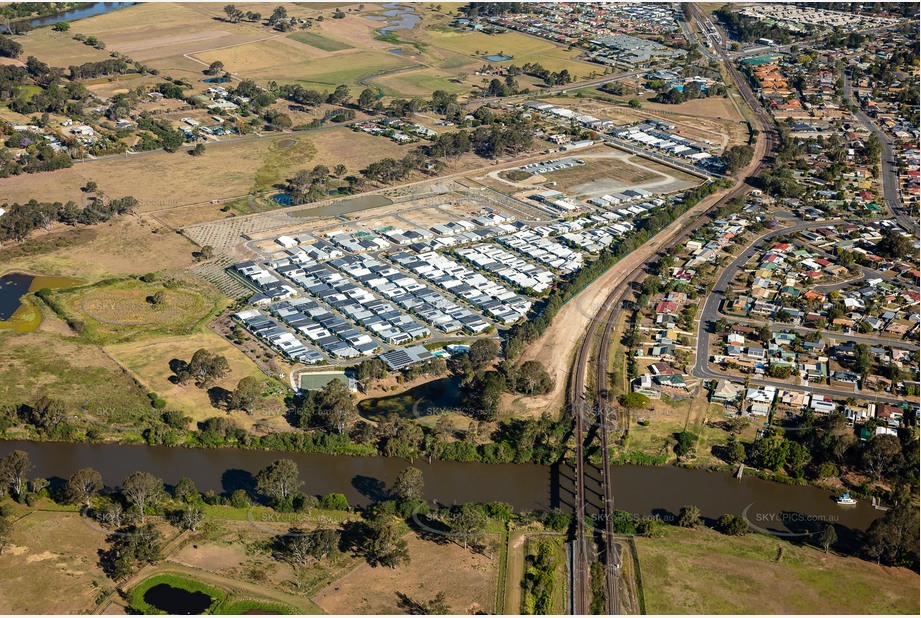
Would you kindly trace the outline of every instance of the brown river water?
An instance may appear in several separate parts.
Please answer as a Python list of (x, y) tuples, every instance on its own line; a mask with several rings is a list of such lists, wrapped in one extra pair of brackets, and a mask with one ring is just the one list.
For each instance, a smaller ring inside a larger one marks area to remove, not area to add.
[[(147, 471), (163, 479), (168, 486), (188, 475), (201, 491), (211, 490), (228, 493), (239, 488), (252, 488), (254, 474), (278, 458), (289, 458), (298, 464), (304, 492), (316, 495), (341, 491), (353, 505), (362, 506), (385, 496), (399, 472), (411, 463), (404, 459), (380, 457), (354, 457), (319, 454), (232, 449), (194, 449), (112, 444), (48, 443), (21, 441), (0, 441), (0, 457), (16, 449), (27, 451), (34, 466), (29, 477), (42, 477), (59, 482), (81, 467), (93, 467), (102, 473), (106, 486), (115, 487), (133, 471)], [(863, 500), (853, 506), (838, 506), (830, 492), (809, 486), (784, 485), (747, 476), (739, 480), (725, 473), (669, 467), (617, 466), (613, 469), (614, 507), (636, 517), (653, 515), (672, 522), (682, 505), (698, 505), (704, 518), (713, 520), (723, 513), (743, 514), (756, 529), (782, 535), (800, 534), (832, 522), (843, 542), (884, 514)], [(424, 472), (426, 499), (447, 505), (469, 502), (505, 501), (518, 510), (572, 509), (573, 470), (565, 466), (543, 466), (531, 464), (490, 464), (416, 460), (413, 464)], [(588, 514), (596, 513), (600, 500), (599, 470), (586, 467), (593, 480), (587, 481), (586, 492), (591, 505)]]

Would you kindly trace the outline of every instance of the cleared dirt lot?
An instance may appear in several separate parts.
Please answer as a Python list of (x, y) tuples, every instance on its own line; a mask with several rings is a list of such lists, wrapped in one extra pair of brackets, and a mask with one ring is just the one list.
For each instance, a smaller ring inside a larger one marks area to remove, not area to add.
[(77, 513), (34, 512), (15, 522), (7, 547), (0, 556), (0, 612), (7, 614), (51, 614), (86, 613), (95, 606), (95, 597), (99, 590), (95, 584), (107, 585), (109, 581), (97, 564), (97, 551), (105, 547), (105, 533), (86, 525)]
[[(389, 614), (406, 613), (399, 605), (397, 593), (402, 593), (417, 601), (429, 601), (440, 592), (444, 592), (451, 612), (457, 614), (490, 613), (495, 605), (498, 558), (489, 559), (455, 543), (438, 544), (420, 539), (411, 533), (407, 538), (411, 560), (409, 564), (393, 569), (362, 564), (315, 595), (313, 600), (330, 614)], [(451, 575), (446, 577), (448, 567)]]

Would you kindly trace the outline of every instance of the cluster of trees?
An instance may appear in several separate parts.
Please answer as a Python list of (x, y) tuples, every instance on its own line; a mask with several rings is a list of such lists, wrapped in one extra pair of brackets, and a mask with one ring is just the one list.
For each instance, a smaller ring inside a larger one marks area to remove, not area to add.
[(17, 58), (22, 51), (22, 45), (8, 36), (0, 34), (0, 57)]
[(523, 2), (471, 2), (458, 9), (468, 18), (473, 19), (480, 16), (501, 16), (507, 14), (523, 14), (535, 12), (535, 8), (531, 3)]
[(32, 426), (44, 437), (51, 440), (65, 440), (71, 438), (75, 432), (75, 428), (68, 420), (68, 416), (65, 406), (61, 401), (42, 395), (31, 403), (18, 405), (5, 406), (0, 413), (0, 430), (4, 430), (17, 423), (22, 423)]
[(171, 359), (170, 368), (173, 374), (172, 378), (176, 383), (184, 385), (192, 381), (200, 388), (205, 388), (218, 379), (225, 377), (230, 371), (229, 364), (224, 356), (216, 353), (212, 353), (203, 348), (196, 351), (188, 362), (180, 359)]
[[(859, 442), (842, 414), (836, 414), (821, 419), (806, 411), (788, 427), (770, 429), (746, 449), (745, 445), (733, 438), (724, 458), (733, 463), (744, 462), (752, 466), (775, 471), (784, 471), (791, 477), (798, 479), (808, 478), (821, 479), (838, 476), (844, 468), (848, 468), (865, 476), (875, 482), (882, 482), (891, 488), (887, 497), (898, 503), (919, 490), (917, 437), (911, 427), (900, 428), (897, 436), (882, 434), (874, 436), (865, 443)], [(868, 424), (871, 430), (876, 426), (872, 419)]]
[[(315, 107), (320, 105), (328, 101), (331, 95), (325, 92), (321, 92), (316, 90), (307, 89), (298, 84), (286, 84), (280, 86), (277, 91), (277, 95), (291, 102), (306, 106)], [(336, 89), (342, 88), (349, 89), (344, 86), (340, 86)]]
[[(285, 194), (292, 198), (292, 202), (298, 204), (312, 202), (326, 197), (329, 191), (330, 169), (321, 163), (310, 170), (300, 170), (291, 178), (287, 180), (283, 190)], [(335, 170), (344, 174), (344, 168), (340, 163)]]
[(293, 398), (294, 405), (293, 416), (296, 426), (306, 429), (319, 427), (330, 433), (334, 433), (340, 436), (347, 436), (355, 426), (359, 418), (358, 412), (352, 395), (347, 386), (340, 380), (334, 379), (320, 390), (316, 391), (303, 391)]
[(262, 17), (259, 12), (247, 11), (240, 10), (234, 4), (227, 4), (223, 9), (228, 21), (232, 23), (237, 23), (241, 21), (258, 22)]
[(150, 150), (163, 147), (162, 148), (168, 152), (174, 152), (183, 146), (185, 141), (185, 137), (183, 133), (177, 129), (173, 129), (168, 122), (164, 121), (158, 120), (148, 115), (142, 115), (138, 120), (138, 127), (153, 134), (153, 138), (150, 134), (142, 134), (142, 141), (135, 146), (135, 150)]
[(7, 241), (21, 241), (28, 237), (34, 230), (42, 228), (47, 229), (54, 221), (70, 225), (82, 224), (91, 225), (106, 221), (116, 216), (131, 212), (138, 202), (135, 198), (129, 196), (122, 198), (109, 200), (97, 199), (82, 209), (73, 201), (63, 204), (59, 202), (48, 203), (31, 200), (24, 204), (17, 203), (2, 205), (6, 212), (0, 219), (0, 243)]
[(495, 78), (489, 81), (485, 89), (484, 95), (491, 97), (506, 97), (525, 92), (519, 91), (517, 82), (510, 74), (503, 80)]
[(538, 615), (548, 615), (554, 613), (554, 603), (557, 565), (555, 545), (548, 539), (538, 539), (536, 543), (536, 551), (526, 556), (526, 568), (523, 586), (527, 599), (527, 605), (531, 613)]
[(492, 422), (496, 418), (501, 397), (504, 392), (508, 391), (531, 395), (539, 395), (549, 393), (554, 387), (553, 380), (539, 361), (527, 361), (516, 367), (512, 362), (502, 362), (496, 370), (487, 370), (488, 366), (499, 356), (500, 346), (498, 341), (487, 339), (479, 339), (472, 344), (468, 353), (453, 358), (450, 365), (453, 372), (460, 380), (462, 405), (475, 419)]
[(778, 165), (765, 171), (761, 175), (760, 180), (765, 191), (773, 196), (780, 197), (801, 197), (805, 192), (805, 187), (794, 177), (793, 172), (789, 167), (782, 165)]
[[(34, 173), (67, 168), (72, 166), (72, 159), (66, 151), (57, 152), (43, 139), (34, 139), (30, 137), (20, 137), (19, 145), (27, 149), (22, 153), (16, 160), (6, 148), (0, 148), (0, 178), (3, 178), (24, 173)], [(19, 135), (24, 135), (20, 131)]]
[[(701, 84), (697, 82), (687, 82), (681, 90), (670, 86), (663, 86), (656, 88), (659, 92), (654, 99), (656, 102), (668, 104), (680, 104), (690, 100), (705, 98), (712, 96), (721, 96), (726, 93), (725, 86), (719, 85), (715, 85), (707, 89), (702, 88)], [(652, 81), (658, 80), (651, 80), (649, 85), (652, 85)]]
[(127, 73), (138, 68), (134, 65), (129, 60), (122, 57), (118, 57), (96, 62), (88, 62), (81, 65), (72, 65), (68, 67), (69, 76), (71, 80), (88, 79), (97, 77), (103, 75), (115, 75)]
[(721, 156), (721, 160), (725, 166), (725, 172), (732, 174), (746, 167), (752, 160), (754, 153), (754, 148), (749, 145), (735, 145), (726, 149)]
[(544, 81), (547, 86), (565, 85), (573, 82), (573, 77), (566, 68), (558, 72), (553, 72), (545, 68), (538, 63), (525, 63), (521, 68), (513, 65), (508, 68), (508, 74), (512, 76), (522, 74), (536, 77)]
[(106, 49), (106, 44), (97, 37), (92, 35), (88, 36), (80, 33), (73, 34), (73, 39), (82, 42), (86, 45), (91, 46), (97, 49), (102, 50)]
[[(411, 381), (423, 376), (441, 376), (448, 370), (447, 362), (442, 357), (434, 357), (420, 363), (416, 363), (403, 369), (397, 377), (397, 381)], [(390, 375), (386, 363), (379, 359), (368, 359), (353, 368), (360, 388), (366, 391), (373, 382), (384, 379)]]
[(887, 228), (883, 230), (881, 240), (877, 242), (874, 248), (874, 253), (882, 257), (891, 258), (903, 258), (914, 253), (911, 237), (903, 234), (899, 229)]
[(0, 17), (5, 18), (5, 21), (16, 20), (20, 20), (30, 18), (56, 15), (62, 9), (58, 3), (32, 2), (9, 3), (0, 7)]

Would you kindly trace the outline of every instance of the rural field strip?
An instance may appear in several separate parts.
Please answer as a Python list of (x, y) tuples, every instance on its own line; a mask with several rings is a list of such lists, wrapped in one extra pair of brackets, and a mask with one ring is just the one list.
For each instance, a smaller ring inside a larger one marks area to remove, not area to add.
[[(199, 50), (183, 54), (183, 57), (200, 64), (204, 66), (209, 66), (211, 64), (194, 57), (195, 54), (198, 54), (228, 49), (279, 38), (279, 35), (271, 35), (264, 38), (228, 45)], [(237, 77), (232, 74), (230, 74), (232, 78), (242, 80), (242, 78)]]

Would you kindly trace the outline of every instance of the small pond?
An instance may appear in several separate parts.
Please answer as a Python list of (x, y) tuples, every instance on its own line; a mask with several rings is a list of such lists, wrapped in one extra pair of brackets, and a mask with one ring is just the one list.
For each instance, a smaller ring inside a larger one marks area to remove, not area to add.
[(378, 30), (383, 34), (387, 34), (395, 30), (402, 29), (412, 29), (423, 20), (421, 16), (414, 12), (414, 7), (407, 5), (402, 5), (399, 3), (392, 2), (383, 4), (386, 9), (383, 14), (387, 21), (388, 25)]
[(71, 287), (81, 284), (79, 280), (63, 277), (55, 277), (39, 276), (18, 272), (12, 272), (0, 276), (0, 328), (12, 328), (18, 331), (23, 332), (34, 330), (41, 322), (41, 312), (32, 303), (22, 301), (27, 294), (46, 288), (51, 289), (57, 289)]
[(500, 54), (492, 54), (484, 57), (487, 61), (495, 63), (508, 61), (514, 58), (511, 56)]
[(399, 394), (362, 400), (358, 404), (359, 413), (364, 417), (374, 420), (381, 420), (391, 413), (395, 413), (403, 417), (420, 417), (456, 409), (460, 398), (459, 379), (451, 377), (430, 381)]
[[(368, 195), (338, 201), (326, 206), (300, 209), (288, 212), (289, 216), (300, 218), (338, 216), (368, 209), (390, 205), (394, 202), (388, 197), (380, 195)], [(274, 197), (276, 202), (287, 205), (291, 205), (291, 198), (283, 194)], [(284, 197), (288, 200), (286, 204)]]
[(213, 604), (213, 598), (202, 592), (194, 592), (175, 587), (164, 583), (153, 586), (145, 593), (143, 598), (145, 602), (162, 611), (172, 615), (201, 615)]

